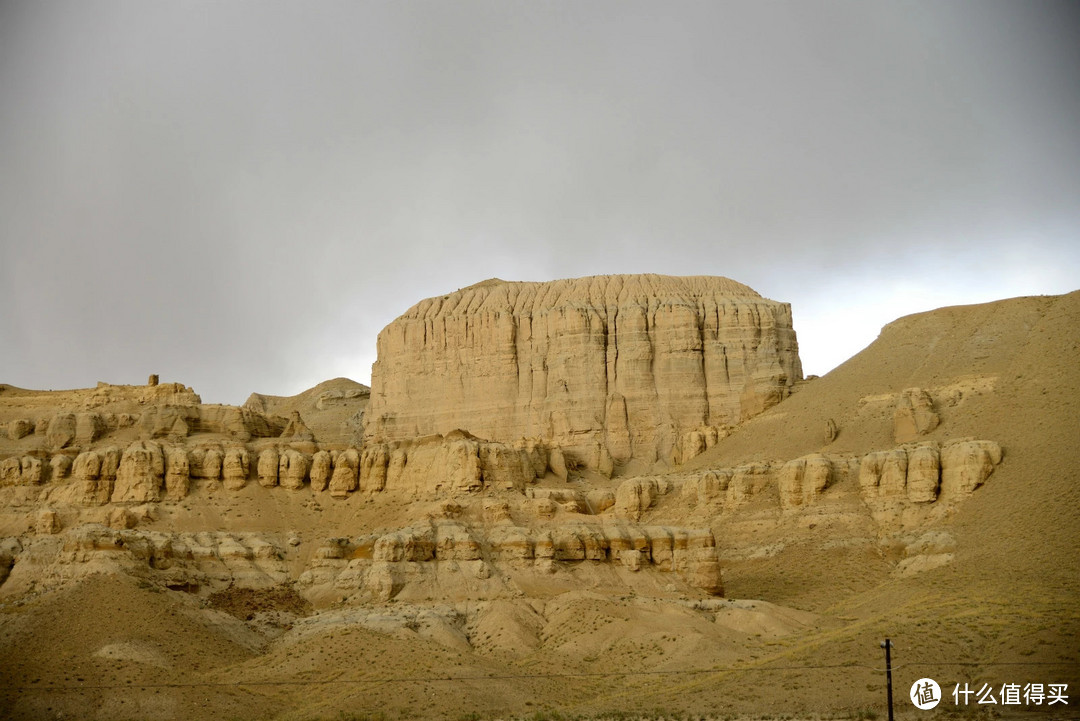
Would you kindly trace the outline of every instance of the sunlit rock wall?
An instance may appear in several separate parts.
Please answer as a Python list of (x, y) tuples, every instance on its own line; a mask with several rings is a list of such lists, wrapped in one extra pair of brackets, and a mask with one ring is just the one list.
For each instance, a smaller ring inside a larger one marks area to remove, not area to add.
[(602, 276), (542, 283), (492, 280), (419, 303), (380, 332), (365, 434), (369, 441), (390, 441), (462, 429), (484, 439), (507, 442), (530, 437), (567, 450), (573, 460), (590, 466), (600, 444), (615, 459), (670, 460), (681, 434), (691, 429), (737, 423), (781, 401), (802, 374), (789, 305), (765, 299), (748, 287), (723, 277)]

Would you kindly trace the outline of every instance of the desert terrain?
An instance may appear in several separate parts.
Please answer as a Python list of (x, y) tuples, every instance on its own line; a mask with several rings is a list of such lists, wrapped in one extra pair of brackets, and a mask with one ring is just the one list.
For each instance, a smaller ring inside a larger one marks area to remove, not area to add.
[[(339, 377), (290, 398), (255, 391), (242, 407), (203, 404), (196, 390), (170, 379), (57, 392), (0, 385), (0, 719), (254, 719), (737, 718), (886, 718), (883, 639), (891, 638), (895, 707), (903, 718), (986, 714), (988, 706), (953, 704), (955, 685), (1067, 684), (1068, 704), (994, 705), (999, 717), (1076, 718), (1080, 689), (1080, 294), (1009, 299), (906, 316), (886, 325), (875, 342), (824, 377), (803, 378), (791, 308), (726, 278), (641, 275), (526, 283), (492, 280), (419, 302), (380, 332), (371, 388)], [(946, 697), (935, 711), (918, 711), (907, 698), (912, 683), (936, 678)]]

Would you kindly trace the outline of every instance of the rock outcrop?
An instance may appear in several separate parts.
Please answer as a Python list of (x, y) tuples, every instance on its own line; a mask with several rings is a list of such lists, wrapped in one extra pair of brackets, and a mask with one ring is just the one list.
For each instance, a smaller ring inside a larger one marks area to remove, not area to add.
[(225, 452), (222, 464), (222, 475), (224, 488), (231, 490), (238, 490), (245, 487), (250, 470), (250, 455), (245, 448), (238, 446), (231, 446)]
[(143, 503), (160, 501), (165, 470), (165, 458), (160, 445), (152, 441), (134, 443), (126, 449), (122, 455), (111, 500), (115, 503)]
[(187, 451), (183, 446), (172, 446), (164, 449), (165, 461), (165, 488), (167, 497), (171, 500), (180, 500), (186, 497), (190, 489), (190, 462)]
[(811, 503), (827, 488), (832, 477), (832, 464), (828, 458), (819, 454), (789, 461), (780, 469), (778, 484), (781, 508), (788, 509)]
[(477, 581), (480, 596), (487, 585), (492, 592), (503, 583), (495, 571), (530, 571), (550, 574), (582, 562), (605, 563), (636, 573), (646, 566), (662, 572), (677, 572), (688, 584), (714, 595), (724, 594), (715, 538), (709, 530), (623, 524), (580, 524), (547, 526), (537, 530), (507, 524), (487, 529), (472, 527), (449, 520), (405, 528), (390, 533), (356, 538), (331, 538), (316, 550), (310, 568), (299, 577), (299, 586), (328, 585), (337, 589), (360, 591), (376, 601), (386, 601), (398, 595), (406, 585), (420, 586), (439, 576), (441, 566), (449, 566), (456, 578), (447, 578), (443, 583), (459, 583), (462, 570)]
[(75, 502), (87, 506), (98, 506), (108, 504), (112, 497), (117, 473), (119, 469), (121, 454), (118, 448), (109, 447), (98, 451), (86, 451), (78, 455), (72, 464), (72, 475), (75, 486)]
[(318, 451), (312, 457), (309, 474), (312, 491), (323, 491), (327, 489), (332, 473), (332, 460), (330, 454), (325, 451)]
[(143, 436), (148, 438), (171, 437), (183, 437), (195, 432), (207, 432), (231, 435), (241, 441), (247, 441), (256, 438), (270, 438), (280, 436), (287, 426), (285, 419), (262, 415), (246, 408), (218, 405), (158, 405), (147, 407), (139, 417), (138, 426)]
[(280, 455), (278, 477), (281, 486), (293, 490), (297, 490), (302, 488), (311, 468), (311, 460), (307, 455), (293, 449), (284, 449)]
[(76, 418), (74, 414), (68, 413), (55, 415), (49, 420), (46, 432), (46, 437), (50, 446), (57, 449), (65, 447), (75, 441), (76, 435)]
[(958, 440), (947, 443), (939, 450), (937, 445), (932, 443), (921, 444), (911, 449), (900, 448), (867, 454), (860, 460), (858, 478), (862, 496), (868, 501), (881, 498), (905, 498), (912, 503), (927, 503), (940, 499), (956, 499), (969, 495), (986, 481), (1003, 458), (1002, 448), (996, 442), (985, 440)]
[(729, 434), (730, 429), (723, 427), (706, 426), (683, 433), (681, 438), (672, 455), (672, 461), (676, 464), (685, 463), (709, 449)]
[(0, 486), (13, 485), (38, 485), (44, 482), (46, 470), (49, 466), (43, 463), (41, 458), (27, 455), (22, 457), (12, 457), (0, 462)]
[(198, 448), (193, 451), (191, 457), (191, 473), (192, 477), (210, 480), (220, 480), (222, 476), (223, 459), (224, 457), (222, 451), (216, 447)]
[(281, 434), (281, 438), (288, 438), (292, 440), (314, 441), (314, 435), (303, 420), (299, 412), (294, 410), (291, 413), (289, 422)]
[(365, 420), (365, 437), (373, 442), (389, 442), (462, 428), (479, 437), (504, 443), (529, 436), (561, 448), (572, 459), (590, 467), (598, 443), (618, 462), (632, 458), (669, 461), (687, 432), (741, 422), (782, 400), (802, 375), (789, 305), (765, 299), (750, 288), (724, 277), (598, 276), (545, 283), (488, 281), (416, 305), (379, 333), (377, 362), (373, 365), (371, 401)]
[(9, 439), (14, 440), (18, 440), (34, 432), (34, 424), (27, 419), (17, 419), (8, 423), (7, 430)]
[[(693, 506), (709, 514), (731, 511), (775, 484), (781, 510), (791, 512), (818, 504), (826, 491), (839, 482), (850, 479), (858, 489), (859, 497), (873, 510), (901, 508), (929, 504), (939, 500), (952, 502), (962, 500), (984, 483), (1002, 460), (1003, 452), (999, 444), (986, 440), (956, 439), (941, 444), (931, 441), (854, 456), (843, 454), (811, 454), (782, 464), (754, 463), (734, 468), (714, 468), (697, 473), (683, 480), (680, 495)], [(621, 517), (635, 520), (652, 505), (654, 498), (648, 479), (634, 478), (622, 482), (616, 496), (616, 513)]]
[(458, 431), (445, 436), (434, 435), (412, 441), (370, 445), (365, 448), (359, 464), (359, 490), (367, 492), (385, 491), (406, 498), (437, 498), (448, 494), (477, 492), (485, 488), (520, 491), (545, 473), (547, 466), (547, 455), (541, 447), (524, 440), (514, 445), (484, 441)]
[(642, 513), (652, 507), (661, 492), (661, 488), (656, 479), (650, 478), (634, 478), (623, 482), (617, 488), (614, 495), (614, 513), (619, 517), (635, 521), (640, 519)]
[(359, 453), (354, 449), (348, 449), (333, 456), (333, 470), (329, 485), (330, 494), (336, 498), (344, 498), (358, 488), (358, 474), (360, 462)]
[(935, 410), (932, 398), (925, 390), (918, 388), (904, 389), (898, 400), (894, 413), (894, 439), (896, 443), (907, 443), (915, 441), (918, 437), (938, 427), (940, 420)]
[(1003, 458), (1003, 450), (997, 442), (985, 440), (966, 440), (946, 444), (941, 451), (941, 496), (968, 495), (983, 484)]
[(260, 485), (264, 487), (269, 488), (277, 486), (279, 482), (279, 469), (280, 461), (277, 449), (273, 448), (264, 449), (258, 456), (257, 465), (257, 472)]

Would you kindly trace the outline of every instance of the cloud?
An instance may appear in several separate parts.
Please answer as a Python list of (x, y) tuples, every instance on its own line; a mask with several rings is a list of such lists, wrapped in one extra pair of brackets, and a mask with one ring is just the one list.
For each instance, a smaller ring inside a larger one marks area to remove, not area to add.
[(1080, 270), (1076, 239), (1080, 230), (1080, 58), (1075, 5), (996, 3), (557, 3), (150, 5), (6, 3), (0, 10), (0, 298), (0, 381), (37, 388), (140, 381), (151, 371), (192, 385), (209, 401), (241, 402), (250, 391), (290, 394), (334, 374), (367, 381), (377, 330), (418, 300), (492, 277), (535, 280), (618, 272), (727, 275), (794, 306), (807, 370), (821, 373), (840, 360), (815, 350), (866, 345), (866, 332), (828, 322), (834, 312), (855, 306), (876, 327), (935, 298), (946, 303), (1068, 289)]

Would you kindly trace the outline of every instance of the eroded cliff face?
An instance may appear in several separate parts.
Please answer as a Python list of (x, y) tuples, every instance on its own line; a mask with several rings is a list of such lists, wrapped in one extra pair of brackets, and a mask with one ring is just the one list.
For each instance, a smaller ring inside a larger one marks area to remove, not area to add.
[(367, 440), (385, 442), (462, 429), (483, 438), (505, 442), (534, 437), (565, 450), (572, 462), (593, 466), (599, 444), (615, 460), (671, 461), (682, 434), (697, 428), (735, 424), (781, 401), (802, 374), (789, 305), (765, 299), (748, 287), (723, 277), (595, 276), (543, 283), (490, 280), (416, 305), (380, 332), (365, 434)]

